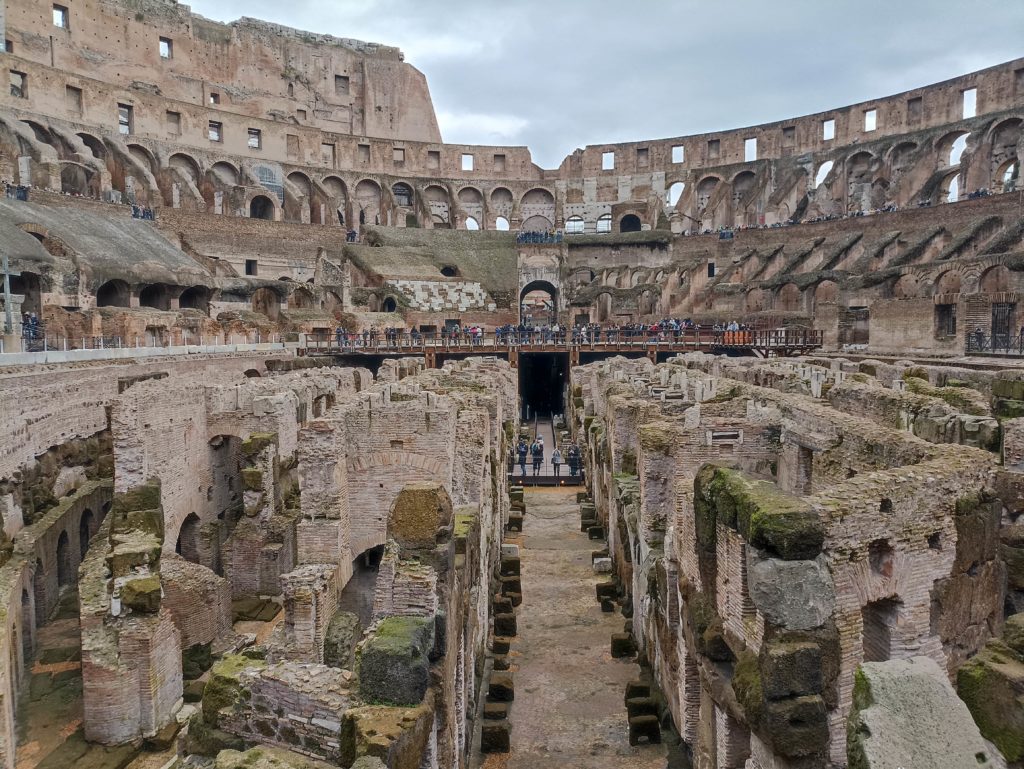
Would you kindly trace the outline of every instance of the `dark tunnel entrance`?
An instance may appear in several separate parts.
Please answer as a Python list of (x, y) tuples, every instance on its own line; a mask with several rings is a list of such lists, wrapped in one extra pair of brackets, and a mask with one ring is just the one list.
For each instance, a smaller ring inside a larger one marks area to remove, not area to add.
[(537, 415), (546, 416), (560, 415), (564, 413), (564, 390), (568, 383), (568, 353), (524, 353), (519, 356), (518, 366), (519, 378), (519, 387), (523, 420), (532, 419)]

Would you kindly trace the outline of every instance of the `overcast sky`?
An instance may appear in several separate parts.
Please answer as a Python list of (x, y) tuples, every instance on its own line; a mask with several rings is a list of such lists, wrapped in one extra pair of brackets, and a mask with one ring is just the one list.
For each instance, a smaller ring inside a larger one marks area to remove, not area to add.
[(445, 142), (528, 145), (540, 166), (554, 169), (573, 149), (590, 144), (671, 137), (775, 121), (883, 96), (1024, 56), (1024, 2), (1020, 0), (683, 0), (506, 0), (336, 0), (193, 0), (193, 11), (223, 22), (246, 15), (311, 31), (395, 45), (427, 78)]

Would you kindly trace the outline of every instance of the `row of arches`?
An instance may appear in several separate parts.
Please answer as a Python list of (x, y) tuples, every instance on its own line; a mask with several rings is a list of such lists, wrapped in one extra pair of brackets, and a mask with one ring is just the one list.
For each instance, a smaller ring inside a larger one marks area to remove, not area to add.
[[(316, 291), (302, 286), (277, 289), (263, 286), (254, 290), (250, 296), (240, 297), (249, 300), (253, 310), (262, 314), (273, 320), (278, 319), (283, 299), (289, 309), (334, 311), (342, 306), (341, 298), (334, 291)], [(165, 311), (193, 309), (209, 315), (215, 291), (200, 285), (184, 287), (158, 283), (139, 286), (135, 290), (139, 307)], [(96, 307), (132, 307), (133, 288), (124, 280), (113, 279), (102, 284), (96, 291)], [(292, 282), (287, 278), (280, 278), (282, 283)]]

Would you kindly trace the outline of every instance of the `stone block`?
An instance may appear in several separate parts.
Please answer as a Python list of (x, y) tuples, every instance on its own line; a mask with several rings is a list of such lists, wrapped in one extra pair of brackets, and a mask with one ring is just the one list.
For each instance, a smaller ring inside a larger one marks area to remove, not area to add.
[(499, 720), (507, 718), (509, 711), (509, 704), (506, 702), (485, 702), (483, 708), (483, 718), (486, 720)]
[(631, 699), (649, 697), (651, 693), (651, 689), (650, 684), (637, 679), (627, 683), (625, 692), (624, 701), (626, 704)]
[(828, 728), (827, 713), (823, 699), (819, 696), (807, 696), (767, 702), (765, 706), (764, 723), (767, 733), (771, 735), (772, 744), (777, 753), (788, 758), (804, 758), (821, 754), (825, 749), (828, 738)]
[(513, 592), (522, 593), (521, 578), (519, 575), (500, 576), (501, 588), (501, 592), (505, 594)]
[(821, 693), (823, 684), (821, 651), (818, 645), (811, 643), (781, 643), (769, 645), (762, 658), (761, 672), (764, 696), (770, 700)]
[(751, 547), (747, 556), (748, 588), (752, 602), (768, 621), (791, 630), (809, 630), (820, 626), (831, 616), (835, 606), (835, 591), (830, 571), (823, 560), (785, 560), (762, 557)]
[(524, 519), (522, 515), (510, 514), (505, 528), (509, 531), (522, 532), (523, 528)]
[(615, 604), (613, 600), (608, 598), (605, 598), (600, 600), (600, 608), (603, 613), (611, 613), (615, 611)]
[(618, 593), (618, 588), (614, 582), (604, 582), (596, 584), (595, 588), (597, 600), (601, 600), (607, 598), (613, 599), (617, 597)]
[(494, 636), (491, 642), (491, 649), (494, 654), (499, 655), (508, 654), (512, 640), (510, 637)]
[(580, 504), (588, 502), (589, 498), (589, 492), (585, 491), (578, 491), (576, 494), (576, 502)]
[(600, 574), (610, 574), (613, 570), (613, 566), (611, 558), (595, 558), (592, 563), (593, 572)]
[(515, 613), (508, 613), (494, 615), (494, 631), (496, 635), (512, 637), (517, 636), (517, 621)]
[(636, 652), (636, 647), (632, 635), (627, 633), (614, 633), (611, 637), (611, 656), (614, 658), (621, 658), (633, 656)]
[(514, 681), (511, 673), (503, 672), (496, 672), (491, 674), (488, 687), (487, 700), (490, 702), (512, 702), (514, 699)]
[[(1009, 646), (994, 639), (958, 670), (956, 679), (957, 693), (969, 711), (982, 736), (994, 744), (1011, 764), (1024, 760), (1024, 708), (1020, 707), (1024, 699), (1024, 659)], [(1008, 623), (1010, 640), (1018, 644), (1020, 621), (1016, 620), (1012, 626)]]
[(495, 615), (500, 614), (513, 613), (513, 609), (511, 599), (504, 595), (499, 594), (492, 599), (492, 610)]
[(946, 769), (992, 769), (996, 766), (992, 752), (985, 743), (967, 708), (950, 685), (945, 671), (929, 658), (914, 658), (862, 664), (855, 674), (853, 704), (848, 723), (847, 755), (850, 766), (868, 769), (896, 766), (942, 767)]
[(522, 593), (518, 592), (509, 592), (505, 594), (509, 599), (513, 607), (519, 607), (522, 603), (523, 598)]
[(422, 700), (429, 684), (429, 657), (434, 641), (434, 622), (432, 618), (403, 616), (387, 618), (381, 622), (371, 636), (363, 645), (358, 661), (360, 694), (369, 703), (403, 706), (417, 706)]
[(519, 557), (502, 557), (500, 564), (500, 576), (520, 576), (521, 572), (521, 565)]
[(609, 549), (606, 547), (598, 550), (592, 551), (591, 555), (592, 561), (596, 560), (599, 558), (609, 558), (610, 556)]
[(500, 549), (502, 557), (520, 557), (520, 549), (518, 545), (514, 544), (502, 544)]
[(627, 713), (629, 718), (641, 715), (658, 715), (657, 702), (652, 698), (648, 696), (644, 697), (637, 697), (626, 699), (626, 705)]
[(588, 539), (593, 540), (603, 540), (605, 536), (604, 526), (592, 526), (587, 529)]
[(485, 722), (481, 729), (481, 753), (508, 753), (510, 749), (510, 737), (511, 725), (508, 720)]
[(508, 671), (511, 664), (508, 655), (495, 655), (492, 659), (492, 663), (494, 671)]
[(121, 597), (122, 605), (136, 612), (145, 613), (158, 613), (161, 604), (162, 590), (160, 579), (156, 574), (144, 577), (130, 579), (121, 585)]
[(236, 702), (248, 696), (240, 681), (241, 674), (247, 670), (265, 668), (265, 662), (238, 655), (227, 655), (213, 666), (202, 695), (202, 713), (205, 724), (213, 728), (218, 727), (221, 712), (234, 706)]
[(629, 744), (632, 746), (640, 745), (643, 740), (650, 744), (659, 744), (661, 740), (660, 724), (657, 717), (653, 715), (639, 715), (628, 719), (628, 733)]
[(388, 520), (388, 534), (397, 541), (400, 547), (405, 550), (429, 550), (434, 548), (440, 529), (453, 526), (454, 514), (451, 500), (446, 490), (441, 484), (433, 482), (407, 483), (399, 493), (391, 507)]
[(361, 638), (363, 629), (358, 616), (354, 613), (338, 611), (331, 620), (324, 638), (324, 664), (353, 671), (355, 663), (355, 646)]

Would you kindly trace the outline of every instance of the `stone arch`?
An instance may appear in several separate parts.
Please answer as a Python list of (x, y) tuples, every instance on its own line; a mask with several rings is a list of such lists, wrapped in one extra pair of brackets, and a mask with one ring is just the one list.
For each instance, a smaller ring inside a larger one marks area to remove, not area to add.
[(89, 150), (93, 157), (104, 162), (107, 157), (107, 149), (103, 141), (94, 135), (84, 132), (78, 132), (76, 135)]
[(619, 230), (621, 233), (638, 232), (642, 230), (642, 224), (640, 218), (635, 214), (627, 214), (619, 220)]
[(294, 171), (285, 176), (284, 192), (283, 217), (285, 221), (301, 223), (309, 223), (313, 222), (312, 194), (313, 190), (311, 180), (306, 174), (299, 171)]
[(508, 188), (502, 187), (495, 187), (490, 194), (490, 199), (492, 207), (503, 207), (507, 206), (509, 213), (514, 203), (514, 197), (512, 193)]
[(819, 165), (815, 173), (813, 189), (818, 189), (827, 179), (834, 167), (834, 160), (826, 160)]
[(196, 285), (183, 290), (179, 296), (178, 304), (180, 309), (193, 309), (201, 311), (205, 314), (209, 314), (209, 306), (211, 294), (210, 289), (204, 286)]
[(553, 221), (543, 216), (536, 215), (530, 217), (523, 221), (521, 229), (526, 232), (546, 232), (553, 228)]
[(839, 289), (838, 285), (835, 281), (827, 280), (822, 280), (814, 287), (814, 299), (815, 305), (826, 303), (836, 303), (838, 299)]
[(149, 170), (154, 176), (158, 173), (159, 167), (157, 159), (149, 149), (142, 145), (137, 143), (132, 143), (127, 145), (128, 152), (133, 158), (145, 168)]
[(779, 288), (776, 295), (775, 308), (780, 311), (793, 312), (801, 311), (802, 298), (800, 289), (795, 283), (786, 283)]
[(938, 198), (938, 202), (942, 203), (951, 202), (957, 202), (960, 198), (962, 192), (961, 187), (961, 176), (958, 170), (944, 176), (939, 186)]
[(61, 184), (61, 191), (67, 194), (88, 197), (99, 197), (100, 187), (100, 180), (95, 169), (82, 163), (68, 160), (59, 160)]
[(271, 198), (265, 195), (257, 194), (252, 197), (249, 203), (249, 218), (258, 219), (271, 221), (275, 219), (275, 205)]
[(522, 313), (523, 304), (529, 294), (536, 292), (541, 292), (549, 297), (552, 310), (551, 311), (552, 316), (557, 317), (558, 307), (558, 291), (557, 287), (547, 280), (533, 280), (523, 286), (519, 293), (518, 309)]
[(937, 159), (937, 165), (938, 169), (957, 167), (960, 163), (960, 159), (970, 136), (969, 132), (958, 130), (947, 133), (934, 142)]
[(253, 294), (251, 299), (253, 311), (262, 314), (272, 321), (278, 320), (280, 313), (280, 300), (278, 294), (271, 289), (265, 286), (256, 290)]
[(753, 288), (746, 293), (745, 302), (745, 308), (747, 312), (759, 312), (769, 309), (771, 297), (769, 293), (762, 289), (758, 288)]
[(397, 311), (397, 300), (392, 296), (386, 296), (381, 303), (381, 312), (389, 313), (393, 313)]
[(495, 230), (500, 231), (508, 231), (510, 228), (510, 223), (508, 219), (502, 216), (497, 216), (495, 220)]
[(382, 194), (380, 185), (372, 179), (364, 179), (359, 181), (354, 190), (355, 206), (358, 211), (357, 219), (360, 225), (369, 225), (380, 224)]
[(195, 158), (188, 154), (180, 152), (176, 152), (168, 158), (168, 167), (174, 169), (188, 177), (193, 183), (198, 186), (202, 173), (201, 167), (199, 163)]
[(166, 311), (171, 309), (171, 293), (169, 288), (166, 284), (158, 283), (142, 287), (139, 293), (139, 306), (146, 307)]
[(698, 184), (696, 188), (696, 194), (697, 210), (699, 214), (706, 210), (711, 198), (721, 181), (719, 177), (713, 175), (704, 177)]
[(347, 204), (348, 200), (347, 187), (342, 179), (334, 174), (323, 179), (321, 185), (326, 192), (330, 197), (330, 204), (328, 207), (332, 209), (339, 225), (344, 226), (348, 223), (348, 219)]
[(961, 291), (963, 277), (959, 271), (954, 269), (950, 269), (945, 271), (938, 276), (934, 282), (933, 295), (959, 294)]
[(415, 198), (412, 185), (405, 182), (398, 182), (392, 185), (392, 194), (394, 198), (395, 205), (401, 207), (413, 207)]
[(199, 516), (194, 512), (190, 512), (183, 521), (179, 529), (175, 549), (176, 553), (186, 560), (197, 564), (201, 563), (200, 556), (200, 530), (201, 522)]
[(234, 186), (239, 184), (239, 171), (237, 167), (228, 161), (222, 160), (214, 163), (210, 170), (213, 177), (223, 185)]
[(461, 204), (466, 205), (481, 205), (483, 201), (483, 196), (481, 192), (478, 188), (471, 186), (462, 187), (458, 192), (458, 198)]
[(128, 284), (121, 280), (115, 279), (106, 282), (97, 288), (96, 297), (96, 307), (130, 307), (130, 290)]
[(893, 174), (899, 173), (907, 169), (911, 164), (914, 154), (918, 151), (919, 146), (916, 142), (910, 141), (903, 141), (895, 144), (888, 152), (886, 158)]
[(1009, 268), (1002, 264), (991, 266), (982, 273), (979, 279), (979, 292), (990, 294), (1007, 292), (1011, 291), (1011, 276)]
[(686, 184), (681, 181), (675, 181), (668, 188), (666, 199), (667, 208), (673, 209), (677, 207), (681, 200), (685, 191)]
[(37, 273), (23, 271), (18, 275), (9, 277), (12, 294), (23, 295), (22, 312), (36, 313), (41, 316), (42, 312), (42, 276)]
[(911, 273), (906, 273), (893, 283), (892, 293), (894, 298), (899, 299), (906, 299), (917, 298), (920, 293), (920, 283), (918, 277)]
[[(520, 206), (520, 214), (523, 220), (522, 230), (527, 231), (547, 231), (553, 227), (556, 216), (554, 195), (547, 188), (537, 187), (529, 190), (522, 196)], [(546, 220), (546, 224), (540, 220)], [(529, 221), (530, 227), (526, 226)]]
[(288, 309), (301, 309), (308, 310), (317, 308), (317, 302), (311, 291), (304, 288), (298, 288), (289, 296), (288, 303)]

